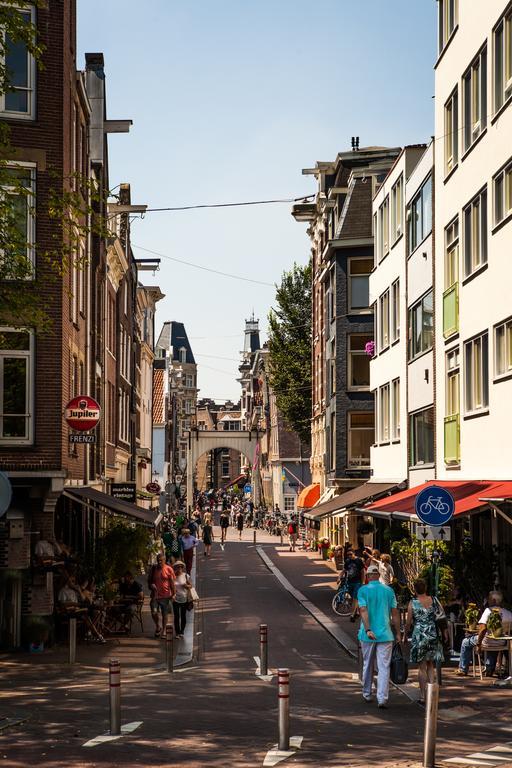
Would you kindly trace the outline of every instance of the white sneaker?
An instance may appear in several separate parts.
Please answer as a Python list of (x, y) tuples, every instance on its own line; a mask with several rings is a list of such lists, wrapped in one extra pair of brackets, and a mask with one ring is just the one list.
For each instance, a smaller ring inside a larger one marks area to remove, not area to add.
[(371, 694), (363, 694), (363, 699), (367, 702), (369, 702), (373, 701), (373, 698)]

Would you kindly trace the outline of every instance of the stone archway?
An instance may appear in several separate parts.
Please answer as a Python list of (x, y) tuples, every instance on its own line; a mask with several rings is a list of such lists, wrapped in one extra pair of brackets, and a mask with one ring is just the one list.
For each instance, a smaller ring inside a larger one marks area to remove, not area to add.
[[(257, 456), (258, 436), (257, 432), (247, 431), (236, 431), (224, 430), (220, 431), (194, 430), (189, 433), (187, 457), (187, 506), (192, 507), (193, 491), (193, 475), (197, 460), (205, 453), (216, 448), (227, 448), (235, 450), (242, 454), (248, 461), (251, 468), (253, 467)], [(260, 501), (256, 497), (257, 489), (253, 488), (253, 498), (255, 505)]]

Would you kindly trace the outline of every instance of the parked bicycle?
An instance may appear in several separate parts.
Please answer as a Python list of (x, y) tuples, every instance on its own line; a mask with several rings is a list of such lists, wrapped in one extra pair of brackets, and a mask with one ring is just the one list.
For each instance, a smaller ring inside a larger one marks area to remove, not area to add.
[(344, 578), (339, 584), (332, 601), (332, 608), (335, 613), (341, 616), (347, 616), (351, 615), (353, 606), (353, 599), (349, 591), (347, 578)]

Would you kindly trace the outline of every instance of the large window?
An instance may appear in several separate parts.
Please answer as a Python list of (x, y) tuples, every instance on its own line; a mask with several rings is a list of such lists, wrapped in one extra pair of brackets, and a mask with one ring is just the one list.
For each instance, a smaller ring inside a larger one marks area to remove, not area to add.
[(409, 309), (409, 359), (411, 360), (432, 348), (433, 342), (433, 292), (431, 290), (416, 304)]
[(466, 278), (480, 267), (487, 262), (487, 191), (485, 187), (464, 209), (464, 268)]
[(295, 502), (296, 497), (295, 496), (291, 496), (285, 495), (284, 498), (284, 511), (287, 512), (292, 512), (296, 511)]
[(368, 390), (370, 383), (370, 359), (365, 350), (365, 344), (372, 340), (372, 336), (361, 334), (351, 334), (348, 338), (348, 346), (349, 350), (348, 361), (348, 381), (350, 390)]
[(489, 376), (488, 361), (488, 335), (485, 333), (465, 343), (464, 348), (464, 357), (465, 407), (466, 413), (470, 413), (487, 409), (489, 402), (489, 391), (488, 380)]
[(494, 225), (498, 224), (506, 218), (512, 213), (512, 160), (500, 171), (495, 176), (493, 180), (494, 204)]
[(400, 379), (395, 379), (392, 383), (392, 441), (400, 441)]
[(457, 216), (445, 229), (445, 289), (443, 293), (443, 332), (446, 339), (458, 330), (459, 324), (458, 293), (458, 275), (459, 269), (458, 265), (459, 253), (459, 220)]
[(348, 466), (356, 468), (370, 467), (370, 448), (374, 439), (374, 416), (373, 412), (348, 412)]
[(458, 465), (460, 462), (460, 417), (459, 413), (460, 409), (460, 375), (459, 348), (457, 347), (446, 354), (446, 402), (444, 424), (444, 459), (446, 465)]
[(0, 328), (0, 444), (26, 444), (32, 442), (33, 436), (33, 384), (34, 368), (33, 364), (34, 350), (34, 337), (32, 331), (7, 328)]
[(463, 76), (463, 124), (464, 150), (467, 151), (486, 127), (487, 121), (487, 50), (485, 46)]
[(432, 227), (432, 177), (430, 176), (425, 182), (422, 187), (409, 206), (407, 215), (409, 236), (408, 251), (409, 255), (418, 247), (431, 231)]
[(386, 197), (379, 210), (379, 260), (383, 259), (389, 252), (389, 197)]
[(434, 461), (434, 410), (432, 407), (410, 415), (410, 462), (411, 466), (417, 466), (427, 464), (432, 464)]
[(398, 279), (391, 285), (391, 342), (394, 342), (398, 340), (400, 335), (400, 283)]
[(403, 176), (401, 176), (392, 188), (391, 195), (391, 243), (394, 244), (403, 233)]
[(381, 443), (387, 443), (390, 439), (390, 388), (389, 383), (379, 388), (379, 439)]
[(390, 340), (389, 335), (389, 289), (379, 298), (379, 351), (382, 351), (389, 347)]
[(512, 95), (512, 8), (509, 8), (507, 12), (497, 25), (494, 31), (494, 107), (495, 111), (499, 110)]
[(438, 41), (439, 53), (441, 53), (453, 33), (458, 22), (458, 0), (439, 0), (438, 5)]
[[(4, 93), (0, 95), (0, 110), (6, 117), (31, 118), (35, 116), (35, 63), (24, 42), (12, 40), (9, 35), (5, 35), (5, 67), (9, 75), (10, 88)], [(17, 11), (25, 24), (35, 23), (35, 9)]]
[(494, 328), (495, 340), (494, 369), (494, 373), (496, 377), (508, 375), (512, 372), (512, 319), (510, 319), (498, 325)]
[(448, 100), (445, 105), (445, 174), (448, 174), (458, 164), (458, 89), (456, 88)]
[(369, 311), (369, 277), (373, 267), (373, 260), (364, 258), (349, 258), (348, 263), (349, 289), (349, 312), (356, 312)]
[(13, 256), (9, 260), (12, 265), (12, 272), (4, 266), (5, 279), (30, 279), (34, 277), (35, 255), (35, 208), (36, 204), (35, 195), (36, 167), (32, 164), (11, 164), (3, 170), (2, 177), (2, 190), (10, 204), (3, 217), (2, 228), (0, 235), (0, 252)]

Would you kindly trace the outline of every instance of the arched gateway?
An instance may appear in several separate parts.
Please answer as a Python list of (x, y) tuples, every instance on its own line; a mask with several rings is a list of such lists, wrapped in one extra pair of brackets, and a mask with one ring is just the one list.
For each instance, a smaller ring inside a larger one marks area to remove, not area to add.
[[(198, 459), (205, 453), (216, 448), (227, 448), (237, 450), (246, 457), (252, 469), (257, 458), (258, 433), (254, 431), (239, 431), (225, 430), (213, 431), (196, 429), (189, 433), (187, 460), (187, 505), (191, 507), (193, 496), (193, 474)], [(259, 503), (256, 494), (257, 488), (253, 488), (253, 500), (255, 504)]]

